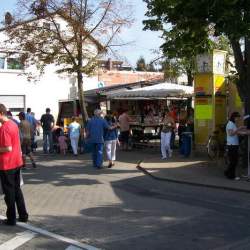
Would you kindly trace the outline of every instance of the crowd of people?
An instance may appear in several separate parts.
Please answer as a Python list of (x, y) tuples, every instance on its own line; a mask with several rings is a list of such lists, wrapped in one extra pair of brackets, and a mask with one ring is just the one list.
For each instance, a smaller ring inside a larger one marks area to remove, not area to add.
[[(68, 143), (70, 142), (72, 153), (77, 157), (79, 146), (79, 140), (84, 139), (85, 146), (90, 143), (92, 153), (93, 167), (100, 170), (103, 166), (103, 152), (105, 148), (108, 163), (108, 169), (115, 165), (116, 157), (116, 148), (121, 142), (121, 148), (127, 151), (130, 134), (130, 123), (132, 120), (128, 114), (128, 110), (123, 110), (118, 118), (109, 111), (104, 118), (101, 109), (96, 109), (92, 118), (88, 120), (83, 129), (75, 117), (72, 118), (72, 122), (67, 127), (68, 132), (66, 135), (62, 127), (55, 127), (55, 121), (53, 115), (50, 114), (50, 109), (46, 108), (46, 113), (42, 115), (40, 120), (36, 119), (30, 108), (28, 108), (26, 113), (22, 112), (18, 113), (19, 121), (15, 120), (9, 110), (8, 112), (4, 105), (0, 103), (0, 178), (7, 208), (5, 224), (12, 225), (16, 225), (16, 206), (19, 216), (18, 221), (24, 222), (28, 222), (28, 216), (23, 195), (20, 186), (20, 170), (26, 168), (26, 157), (29, 157), (33, 168), (37, 168), (32, 152), (36, 149), (35, 136), (37, 135), (38, 127), (41, 126), (43, 130), (43, 149), (44, 153), (53, 153), (55, 149), (54, 141), (56, 140), (58, 149), (61, 154), (65, 155), (69, 147)], [(173, 148), (173, 141), (177, 132), (181, 140), (181, 136), (184, 131), (188, 131), (193, 132), (193, 126), (194, 118), (192, 109), (187, 112), (183, 109), (177, 115), (174, 109), (169, 108), (162, 114), (160, 138), (161, 138), (161, 149), (162, 159), (166, 159), (172, 156)], [(226, 126), (227, 142), (229, 161), (228, 167), (225, 171), (225, 176), (231, 179), (237, 179), (236, 170), (238, 159), (239, 140), (238, 136), (247, 129), (243, 126), (237, 126), (237, 121), (240, 117), (239, 112), (233, 112)], [(152, 112), (150, 112), (150, 119), (153, 119)], [(120, 131), (120, 137), (118, 134), (118, 127)]]

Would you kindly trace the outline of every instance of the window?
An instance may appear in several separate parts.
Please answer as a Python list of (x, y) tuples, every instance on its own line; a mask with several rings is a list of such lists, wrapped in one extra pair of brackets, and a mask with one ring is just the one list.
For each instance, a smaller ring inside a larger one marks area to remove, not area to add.
[(21, 58), (7, 58), (7, 69), (20, 70), (24, 69), (24, 66), (20, 59)]
[(46, 30), (50, 30), (50, 23), (46, 22), (43, 22), (43, 28), (48, 29)]
[(5, 58), (4, 57), (0, 57), (0, 69), (4, 69), (5, 63)]

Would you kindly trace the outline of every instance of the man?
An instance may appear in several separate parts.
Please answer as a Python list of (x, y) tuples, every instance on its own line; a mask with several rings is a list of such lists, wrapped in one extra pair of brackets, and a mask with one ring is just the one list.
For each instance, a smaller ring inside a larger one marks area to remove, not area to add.
[(49, 145), (49, 152), (52, 153), (53, 153), (53, 143), (52, 134), (52, 130), (54, 126), (55, 120), (54, 122), (54, 118), (50, 113), (50, 109), (48, 108), (46, 108), (46, 114), (43, 114), (40, 121), (43, 129), (43, 152), (46, 153), (48, 152), (48, 143)]
[(6, 213), (7, 219), (2, 222), (7, 225), (16, 225), (16, 205), (19, 216), (19, 221), (24, 222), (28, 222), (28, 214), (26, 210), (25, 203), (22, 191), (20, 187), (20, 169), (23, 164), (20, 148), (20, 142), (18, 128), (16, 124), (7, 117), (7, 112), (6, 107), (2, 104), (0, 104), (0, 122), (2, 126), (0, 128), (0, 175), (2, 186), (3, 192), (5, 196), (5, 202), (7, 207), (7, 211)]
[(122, 145), (123, 150), (128, 150), (129, 133), (130, 128), (129, 123), (131, 120), (129, 116), (128, 115), (128, 110), (124, 110), (122, 114), (120, 116), (118, 120), (119, 121), (120, 129), (120, 137)]
[(23, 161), (23, 166), (25, 169), (26, 165), (26, 155), (29, 157), (32, 163), (33, 168), (36, 168), (36, 166), (31, 150), (31, 146), (33, 133), (33, 129), (32, 129), (30, 124), (25, 118), (25, 114), (24, 112), (20, 112), (19, 115), (20, 122), (19, 127), (20, 134), (21, 146)]
[(28, 121), (30, 125), (32, 130), (31, 145), (31, 150), (33, 151), (35, 147), (35, 137), (36, 129), (39, 123), (35, 118), (31, 111), (31, 108), (27, 108), (27, 113), (25, 115), (25, 120), (27, 120)]
[(69, 135), (71, 143), (72, 151), (73, 149), (73, 153), (76, 157), (78, 154), (78, 146), (79, 140), (81, 129), (81, 128), (80, 124), (76, 121), (76, 117), (72, 117), (72, 121), (69, 125), (68, 130), (69, 128)]
[(93, 144), (92, 145), (92, 152), (93, 166), (98, 169), (102, 169), (103, 157), (104, 133), (105, 129), (111, 129), (115, 128), (115, 126), (111, 127), (108, 125), (107, 121), (102, 118), (101, 116), (102, 112), (99, 108), (94, 111), (94, 117), (89, 121), (88, 122), (86, 128), (86, 136), (89, 140), (89, 143)]
[(14, 119), (12, 114), (11, 111), (7, 111), (7, 115), (8, 119), (12, 120), (16, 125), (19, 125), (19, 122), (15, 119)]

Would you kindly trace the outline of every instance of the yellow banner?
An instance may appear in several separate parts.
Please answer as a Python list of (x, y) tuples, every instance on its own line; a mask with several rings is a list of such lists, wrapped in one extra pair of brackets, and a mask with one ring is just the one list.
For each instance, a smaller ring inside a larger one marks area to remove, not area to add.
[(213, 109), (212, 105), (196, 105), (195, 108), (195, 119), (200, 120), (208, 120), (212, 119)]

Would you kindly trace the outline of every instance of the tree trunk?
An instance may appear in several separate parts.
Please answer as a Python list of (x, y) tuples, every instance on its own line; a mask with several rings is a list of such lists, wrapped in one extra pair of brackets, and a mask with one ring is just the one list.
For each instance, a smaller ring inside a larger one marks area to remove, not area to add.
[(83, 86), (83, 79), (82, 74), (80, 71), (77, 75), (78, 87), (78, 95), (80, 107), (81, 115), (82, 113), (83, 122), (87, 122), (89, 118), (88, 115), (86, 107), (85, 99), (84, 95)]
[(239, 41), (235, 40), (231, 40), (231, 44), (233, 49), (235, 61), (235, 66), (239, 76), (239, 81), (238, 79), (236, 83), (239, 95), (241, 99), (244, 103), (244, 110), (245, 114), (250, 114), (250, 44), (249, 40), (245, 39), (245, 55), (243, 58), (243, 54), (241, 50), (241, 46)]
[(187, 69), (186, 72), (187, 74), (188, 86), (193, 86), (193, 75), (191, 70), (189, 69)]

